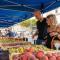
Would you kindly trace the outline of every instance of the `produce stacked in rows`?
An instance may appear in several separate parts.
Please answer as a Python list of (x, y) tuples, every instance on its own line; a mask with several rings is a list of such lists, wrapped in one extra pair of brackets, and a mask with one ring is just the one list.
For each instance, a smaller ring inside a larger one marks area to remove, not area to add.
[(18, 46), (11, 48), (8, 49), (10, 54), (10, 60), (60, 60), (60, 52), (54, 52), (54, 50), (49, 49), (42, 45), (26, 45), (22, 46)]
[(20, 54), (18, 54), (12, 55), (12, 60), (60, 60), (60, 52), (58, 53), (54, 52), (56, 53), (50, 52), (48, 53), (44, 53), (44, 51), (40, 51), (40, 49), (38, 52), (34, 52), (32, 48), (30, 48), (30, 49), (25, 51), (24, 53)]
[(10, 37), (12, 38), (8, 37), (10, 38), (6, 37), (0, 37), (0, 43), (12, 43), (22, 41), (24, 40), (21, 38), (16, 38)]
[(11, 48), (9, 48), (9, 52), (12, 54), (13, 53), (18, 53), (22, 54), (23, 53), (30, 48), (33, 48), (34, 52), (36, 52), (40, 50), (47, 51), (51, 51), (53, 49), (48, 49), (48, 48), (42, 45), (23, 45), (23, 46)]
[(27, 46), (22, 46), (18, 48), (19, 47), (9, 48), (9, 51), (11, 56), (11, 60), (28, 60), (26, 59), (31, 60), (36, 60), (40, 58), (41, 56), (41, 60), (43, 55), (45, 58), (44, 54), (46, 53), (42, 51), (46, 51), (47, 52), (48, 51), (52, 51), (52, 50), (47, 48), (42, 45), (31, 45), (33, 46), (29, 45), (30, 46), (25, 45)]

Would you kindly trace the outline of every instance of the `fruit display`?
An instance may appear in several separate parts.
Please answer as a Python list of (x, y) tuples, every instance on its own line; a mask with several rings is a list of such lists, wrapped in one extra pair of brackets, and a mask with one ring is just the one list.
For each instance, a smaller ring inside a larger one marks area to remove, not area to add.
[(0, 43), (12, 43), (22, 41), (24, 40), (21, 38), (16, 38), (10, 37), (12, 38), (8, 37), (0, 37)]
[(16, 47), (23, 45), (31, 45), (31, 43), (29, 42), (20, 41), (22, 42), (18, 42), (10, 43), (0, 43), (0, 47), (1, 46), (8, 48), (15, 47), (18, 46)]
[(0, 47), (5, 48), (3, 49), (8, 48), (10, 48), (22, 45), (31, 45), (31, 42), (22, 41), (24, 40), (20, 38), (9, 38), (5, 37), (7, 38), (3, 37), (0, 37)]
[(52, 51), (52, 49), (48, 49), (48, 48), (42, 45), (21, 45), (23, 46), (20, 46), (16, 47), (18, 46), (10, 48), (9, 47), (9, 52), (12, 53), (22, 53), (26, 51), (28, 51), (33, 52), (31, 51), (36, 52), (40, 50), (45, 51)]
[(18, 48), (10, 48), (9, 50), (10, 54), (17, 53), (23, 54), (22, 53), (26, 50), (24, 48), (20, 47)]
[(24, 53), (20, 54), (13, 54), (11, 58), (11, 60), (60, 60), (60, 51), (58, 55), (58, 52), (54, 52), (53, 54), (53, 51), (48, 53), (49, 52), (45, 53), (43, 52), (45, 51), (41, 51), (35, 52), (25, 51)]
[(42, 45), (32, 45), (31, 43), (23, 41), (19, 41), (18, 39), (13, 39), (12, 41), (12, 38), (8, 38), (10, 39), (6, 38), (6, 39), (0, 38), (0, 47), (4, 50), (8, 50), (9, 52), (9, 54), (10, 60), (60, 60), (60, 52), (56, 52), (55, 50), (47, 48), (46, 46)]
[[(36, 60), (39, 56), (40, 57), (44, 56), (45, 52), (46, 50), (46, 52), (51, 51), (53, 50), (49, 49), (42, 45), (25, 45), (23, 46), (17, 47), (9, 48), (10, 58), (10, 60), (16, 60), (23, 59), (27, 59), (28, 58), (32, 60)], [(45, 49), (45, 50), (44, 51), (44, 49)], [(27, 57), (27, 55), (28, 55), (28, 56)]]
[[(48, 48), (42, 45), (22, 45), (20, 46), (13, 47), (9, 48), (5, 48), (9, 51), (10, 60), (28, 60), (26, 59), (31, 60), (59, 60), (60, 58), (60, 51), (56, 51), (52, 49), (48, 49)], [(3, 49), (4, 49), (4, 48), (3, 47)]]

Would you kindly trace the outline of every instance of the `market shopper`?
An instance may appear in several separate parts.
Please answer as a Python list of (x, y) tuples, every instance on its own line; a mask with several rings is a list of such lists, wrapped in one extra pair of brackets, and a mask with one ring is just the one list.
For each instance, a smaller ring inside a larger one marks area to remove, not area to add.
[(53, 41), (52, 41), (55, 36), (57, 35), (56, 28), (56, 16), (53, 14), (49, 14), (51, 15), (48, 15), (46, 19), (47, 19), (48, 28), (47, 29), (47, 34), (46, 41), (47, 39), (46, 43), (46, 46), (49, 48), (53, 48)]
[(48, 48), (52, 48), (53, 43), (52, 42), (53, 37), (56, 35), (56, 32), (51, 30), (53, 29), (49, 26), (48, 26), (47, 30), (46, 41), (46, 47)]
[(38, 45), (46, 43), (45, 42), (44, 38), (47, 31), (47, 27), (46, 18), (42, 18), (44, 17), (42, 16), (40, 11), (35, 11), (34, 14), (35, 18), (36, 16), (37, 21), (36, 26), (37, 24), (37, 29), (36, 33), (32, 36), (34, 38), (35, 35), (38, 35), (38, 37), (36, 41), (37, 46)]
[(57, 21), (56, 20), (56, 16), (54, 14), (50, 14), (46, 17), (48, 26), (53, 27), (53, 28), (56, 27)]
[(56, 29), (56, 33), (58, 33), (53, 37), (52, 42), (52, 48), (54, 48), (55, 46), (55, 48), (60, 50), (60, 25), (57, 25)]
[(13, 33), (10, 28), (9, 30), (8, 28), (6, 36), (9, 37), (13, 37)]

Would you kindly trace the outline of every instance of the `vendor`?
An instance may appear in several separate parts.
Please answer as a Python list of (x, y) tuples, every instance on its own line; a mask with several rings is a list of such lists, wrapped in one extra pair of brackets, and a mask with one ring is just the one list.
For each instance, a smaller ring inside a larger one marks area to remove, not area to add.
[(38, 37), (36, 41), (37, 46), (38, 45), (42, 44), (46, 44), (45, 43), (44, 37), (47, 30), (47, 27), (46, 18), (42, 18), (44, 17), (42, 16), (40, 11), (35, 11), (34, 14), (35, 18), (36, 16), (37, 21), (36, 26), (37, 24), (37, 29), (35, 34), (33, 35), (33, 39), (37, 34), (38, 36)]

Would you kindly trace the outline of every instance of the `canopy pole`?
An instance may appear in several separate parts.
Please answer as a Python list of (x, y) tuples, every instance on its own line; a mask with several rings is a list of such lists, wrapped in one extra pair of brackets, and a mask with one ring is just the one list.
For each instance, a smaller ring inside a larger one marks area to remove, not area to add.
[(57, 2), (58, 1), (55, 1), (53, 2), (48, 6), (44, 9), (43, 10), (47, 9), (48, 8)]

